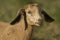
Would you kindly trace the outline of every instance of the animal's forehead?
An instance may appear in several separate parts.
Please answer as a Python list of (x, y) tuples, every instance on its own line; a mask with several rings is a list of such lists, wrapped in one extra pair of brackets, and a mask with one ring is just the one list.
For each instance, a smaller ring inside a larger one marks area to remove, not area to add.
[(34, 3), (36, 4), (29, 4), (25, 6), (25, 9), (34, 9), (38, 8), (38, 4)]

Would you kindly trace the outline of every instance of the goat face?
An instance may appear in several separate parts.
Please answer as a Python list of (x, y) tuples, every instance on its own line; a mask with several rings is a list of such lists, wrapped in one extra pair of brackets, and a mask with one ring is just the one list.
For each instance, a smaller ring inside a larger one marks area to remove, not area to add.
[(53, 22), (55, 20), (49, 16), (46, 12), (39, 7), (39, 4), (33, 3), (34, 4), (29, 4), (24, 7), (23, 9), (19, 10), (18, 15), (10, 24), (13, 25), (19, 22), (21, 18), (22, 14), (24, 17), (25, 25), (25, 29), (26, 29), (28, 25), (40, 26), (40, 25), (42, 22), (42, 14), (43, 14), (46, 22)]
[(40, 26), (41, 22), (42, 22), (42, 18), (38, 9), (38, 4), (27, 4), (29, 5), (25, 6), (25, 10), (27, 18), (27, 21), (29, 25), (33, 25)]

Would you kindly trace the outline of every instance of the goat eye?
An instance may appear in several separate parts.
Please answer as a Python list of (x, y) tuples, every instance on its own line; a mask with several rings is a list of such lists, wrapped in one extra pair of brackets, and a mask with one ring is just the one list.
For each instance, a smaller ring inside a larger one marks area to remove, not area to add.
[(33, 12), (29, 11), (27, 12), (30, 14)]

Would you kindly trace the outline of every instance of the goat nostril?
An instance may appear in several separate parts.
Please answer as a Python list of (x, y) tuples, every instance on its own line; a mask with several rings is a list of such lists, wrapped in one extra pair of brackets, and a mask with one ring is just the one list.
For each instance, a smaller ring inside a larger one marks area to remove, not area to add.
[(43, 21), (40, 19), (38, 19), (38, 22)]

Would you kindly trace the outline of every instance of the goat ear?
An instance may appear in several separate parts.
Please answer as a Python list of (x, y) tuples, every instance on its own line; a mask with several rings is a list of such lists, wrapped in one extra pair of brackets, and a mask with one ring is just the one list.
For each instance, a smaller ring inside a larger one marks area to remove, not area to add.
[(21, 18), (22, 12), (22, 10), (19, 10), (18, 13), (17, 17), (9, 24), (13, 25), (19, 22)]
[(27, 24), (26, 13), (24, 9), (24, 17), (25, 27), (25, 31), (28, 27), (28, 22)]
[(22, 9), (18, 11), (18, 16), (9, 24), (13, 25), (17, 23), (21, 20), (21, 16), (23, 15), (24, 16), (25, 28), (26, 31), (28, 24), (26, 18), (26, 14), (25, 9)]
[(41, 11), (44, 16), (46, 22), (50, 22), (49, 23), (54, 21), (54, 19), (49, 16), (43, 9), (42, 11)]

